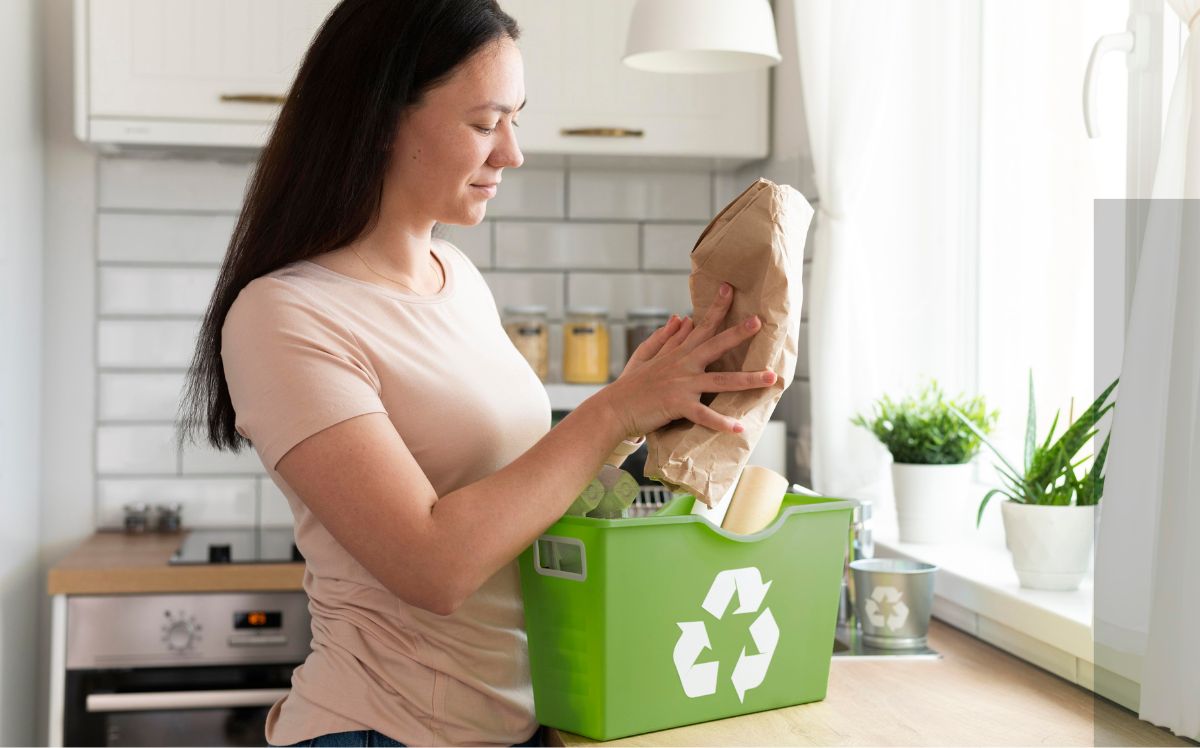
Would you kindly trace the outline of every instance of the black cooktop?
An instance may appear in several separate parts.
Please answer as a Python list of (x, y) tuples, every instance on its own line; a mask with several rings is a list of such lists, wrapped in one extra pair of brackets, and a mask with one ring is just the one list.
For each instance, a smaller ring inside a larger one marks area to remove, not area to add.
[(304, 560), (295, 545), (293, 530), (289, 528), (238, 528), (234, 529), (210, 529), (190, 531), (179, 548), (168, 561), (172, 564), (249, 563), (286, 563)]

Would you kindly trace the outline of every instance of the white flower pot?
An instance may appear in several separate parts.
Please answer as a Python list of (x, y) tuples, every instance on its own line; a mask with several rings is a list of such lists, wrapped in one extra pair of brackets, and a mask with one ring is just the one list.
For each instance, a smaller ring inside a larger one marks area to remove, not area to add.
[(958, 541), (969, 526), (964, 520), (968, 516), (967, 505), (971, 499), (968, 488), (972, 464), (937, 465), (892, 463), (892, 475), (900, 542), (915, 543), (948, 543)]
[(1049, 590), (1076, 590), (1090, 567), (1096, 522), (1095, 506), (1052, 506), (1028, 505), (1006, 500), (1001, 505), (1007, 545), (1011, 552), (1014, 567), (1022, 587)]

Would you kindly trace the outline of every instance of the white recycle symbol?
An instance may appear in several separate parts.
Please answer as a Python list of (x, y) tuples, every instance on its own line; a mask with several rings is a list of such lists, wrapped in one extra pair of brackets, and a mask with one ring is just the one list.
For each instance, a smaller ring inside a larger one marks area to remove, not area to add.
[[(902, 593), (894, 587), (885, 585), (874, 587), (865, 606), (865, 611), (871, 624), (880, 627), (886, 625), (888, 629), (894, 632), (903, 626), (908, 617), (909, 609), (902, 600)], [(888, 602), (891, 612), (886, 618), (882, 613), (880, 606), (884, 602)]]
[[(674, 663), (685, 693), (690, 699), (716, 693), (719, 662), (696, 663), (703, 650), (712, 648), (704, 621), (677, 622), (682, 632), (674, 648)], [(759, 568), (750, 567), (720, 571), (717, 575), (701, 606), (718, 620), (722, 619), (736, 591), (740, 604), (734, 614), (744, 614), (757, 612), (772, 582), (763, 582)], [(760, 686), (764, 679), (778, 641), (779, 629), (770, 609), (766, 607), (748, 629), (760, 654), (747, 654), (744, 646), (732, 673), (731, 680), (740, 701), (744, 702), (745, 691)]]

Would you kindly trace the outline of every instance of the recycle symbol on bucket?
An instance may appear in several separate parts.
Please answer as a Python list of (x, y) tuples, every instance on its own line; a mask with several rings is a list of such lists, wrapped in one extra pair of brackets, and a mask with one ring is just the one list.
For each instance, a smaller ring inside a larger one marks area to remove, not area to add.
[[(903, 595), (897, 588), (888, 585), (874, 586), (864, 607), (865, 612), (871, 624), (877, 627), (885, 626), (893, 632), (899, 630), (907, 620), (909, 613), (909, 609), (902, 599)], [(889, 607), (885, 617), (882, 607), (885, 603)]]
[[(712, 649), (705, 621), (696, 621), (677, 622), (681, 632), (674, 649), (674, 662), (685, 694), (691, 699), (716, 693), (719, 665), (718, 661), (697, 663), (697, 659), (705, 649)], [(703, 608), (719, 621), (723, 618), (735, 593), (740, 605), (733, 614), (757, 613), (772, 582), (763, 582), (760, 570), (755, 567), (723, 570), (717, 574), (702, 604)], [(759, 654), (748, 654), (744, 646), (730, 677), (740, 702), (744, 702), (745, 692), (760, 685), (764, 679), (779, 639), (779, 628), (769, 608), (764, 608), (748, 629)]]

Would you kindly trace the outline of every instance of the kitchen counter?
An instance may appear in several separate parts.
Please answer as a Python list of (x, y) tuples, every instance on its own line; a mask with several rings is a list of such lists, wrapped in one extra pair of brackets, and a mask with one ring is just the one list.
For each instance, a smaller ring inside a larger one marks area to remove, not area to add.
[[(1127, 710), (935, 619), (931, 622), (929, 645), (944, 656), (939, 660), (860, 660), (839, 657), (832, 660), (827, 697), (823, 701), (635, 736), (610, 742), (629, 746), (788, 745), (1056, 745), (1063, 746), (1128, 745), (1195, 745), (1143, 721)], [(546, 732), (548, 745), (576, 746), (598, 744), (586, 738), (551, 729)]]
[[(944, 656), (939, 661), (832, 659), (828, 691), (823, 701), (624, 738), (613, 742), (631, 746), (706, 745), (1196, 745), (1140, 720), (1127, 710), (935, 619), (930, 627), (930, 645)], [(96, 533), (49, 571), (48, 592), (52, 595), (288, 590), (302, 590), (303, 563), (194, 565), (170, 566), (168, 560), (185, 535)], [(547, 744), (569, 746), (596, 744), (588, 738), (548, 729)]]
[(194, 565), (170, 565), (167, 560), (183, 541), (187, 531), (176, 534), (147, 533), (140, 535), (130, 535), (117, 531), (96, 533), (49, 570), (47, 585), (49, 595), (292, 590), (302, 590), (304, 563), (273, 563)]

